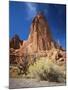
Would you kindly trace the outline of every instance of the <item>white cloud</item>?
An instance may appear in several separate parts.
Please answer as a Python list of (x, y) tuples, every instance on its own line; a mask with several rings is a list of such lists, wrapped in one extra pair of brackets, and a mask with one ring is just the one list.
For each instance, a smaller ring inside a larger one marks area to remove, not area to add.
[(32, 11), (36, 12), (36, 6), (35, 8), (34, 4), (30, 3), (27, 3), (28, 8)]
[(27, 12), (28, 16), (27, 14), (27, 19), (32, 19), (32, 17), (34, 17), (36, 15), (37, 11), (37, 7), (35, 3), (26, 3), (27, 7), (28, 12), (27, 10)]

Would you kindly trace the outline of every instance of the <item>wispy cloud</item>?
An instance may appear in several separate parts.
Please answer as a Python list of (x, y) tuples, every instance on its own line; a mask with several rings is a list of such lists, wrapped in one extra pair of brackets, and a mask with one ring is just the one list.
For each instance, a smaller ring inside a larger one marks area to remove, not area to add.
[(49, 5), (43, 4), (31, 3), (26, 3), (27, 11), (27, 20), (29, 20), (33, 18), (37, 13), (41, 11), (42, 12), (46, 15), (48, 16), (49, 10)]
[(34, 3), (26, 3), (28, 11), (27, 9), (27, 19), (32, 19), (32, 17), (34, 17), (37, 13), (37, 5)]

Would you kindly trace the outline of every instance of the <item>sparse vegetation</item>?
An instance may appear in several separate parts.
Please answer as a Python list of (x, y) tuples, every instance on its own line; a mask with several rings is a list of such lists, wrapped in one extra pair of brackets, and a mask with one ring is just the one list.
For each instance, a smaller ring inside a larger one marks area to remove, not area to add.
[(28, 62), (27, 57), (24, 57), (24, 60), (23, 60), (17, 64), (15, 65), (10, 66), (10, 77), (18, 78), (19, 76), (23, 75), (27, 75), (28, 69)]
[[(19, 77), (22, 75), (22, 76), (25, 75), (25, 77), (30, 78), (35, 78), (39, 80), (45, 80), (55, 82), (65, 82), (65, 70), (62, 69), (62, 67), (53, 62), (51, 62), (53, 61), (48, 59), (50, 58), (40, 57), (40, 58), (35, 60), (37, 61), (33, 63), (35, 64), (32, 64), (28, 67), (27, 68), (28, 64), (23, 64), (25, 65), (24, 69), (19, 70), (21, 69), (18, 67), (14, 67), (13, 65), (11, 69), (10, 67), (10, 77), (18, 78)], [(20, 73), (21, 72), (23, 73)]]
[(45, 80), (57, 82), (64, 82), (65, 80), (65, 72), (61, 70), (61, 67), (55, 64), (50, 60), (49, 61), (47, 57), (46, 59), (44, 58), (39, 59), (41, 60), (37, 60), (36, 64), (35, 62), (33, 66), (32, 64), (29, 68), (29, 73), (31, 78), (36, 78), (40, 80)]

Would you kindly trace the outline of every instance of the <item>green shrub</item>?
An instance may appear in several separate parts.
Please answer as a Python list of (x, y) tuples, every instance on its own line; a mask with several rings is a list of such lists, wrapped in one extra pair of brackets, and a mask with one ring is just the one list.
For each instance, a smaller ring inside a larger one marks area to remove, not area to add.
[(40, 58), (40, 60), (36, 60), (36, 64), (35, 62), (34, 65), (30, 65), (29, 70), (30, 79), (31, 78), (36, 78), (42, 80), (46, 80), (56, 82), (64, 82), (65, 80), (65, 75), (64, 71), (61, 70), (60, 66), (57, 65), (47, 58)]

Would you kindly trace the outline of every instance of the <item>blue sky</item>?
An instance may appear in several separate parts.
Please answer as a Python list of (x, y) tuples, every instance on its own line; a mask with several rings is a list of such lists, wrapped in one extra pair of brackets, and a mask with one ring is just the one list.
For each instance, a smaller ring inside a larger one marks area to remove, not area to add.
[(65, 5), (55, 4), (50, 4), (36, 3), (26, 2), (22, 2), (10, 1), (9, 4), (9, 24), (10, 22), (9, 26), (10, 24), (9, 29), (9, 35), (11, 39), (15, 34), (18, 34), (20, 38), (20, 39), (24, 40), (28, 39), (29, 32), (31, 24), (33, 19), (37, 14), (39, 11), (43, 12), (45, 17), (46, 17), (47, 20), (49, 25), (52, 36), (55, 41), (59, 41), (62, 47), (66, 48), (66, 7)]

